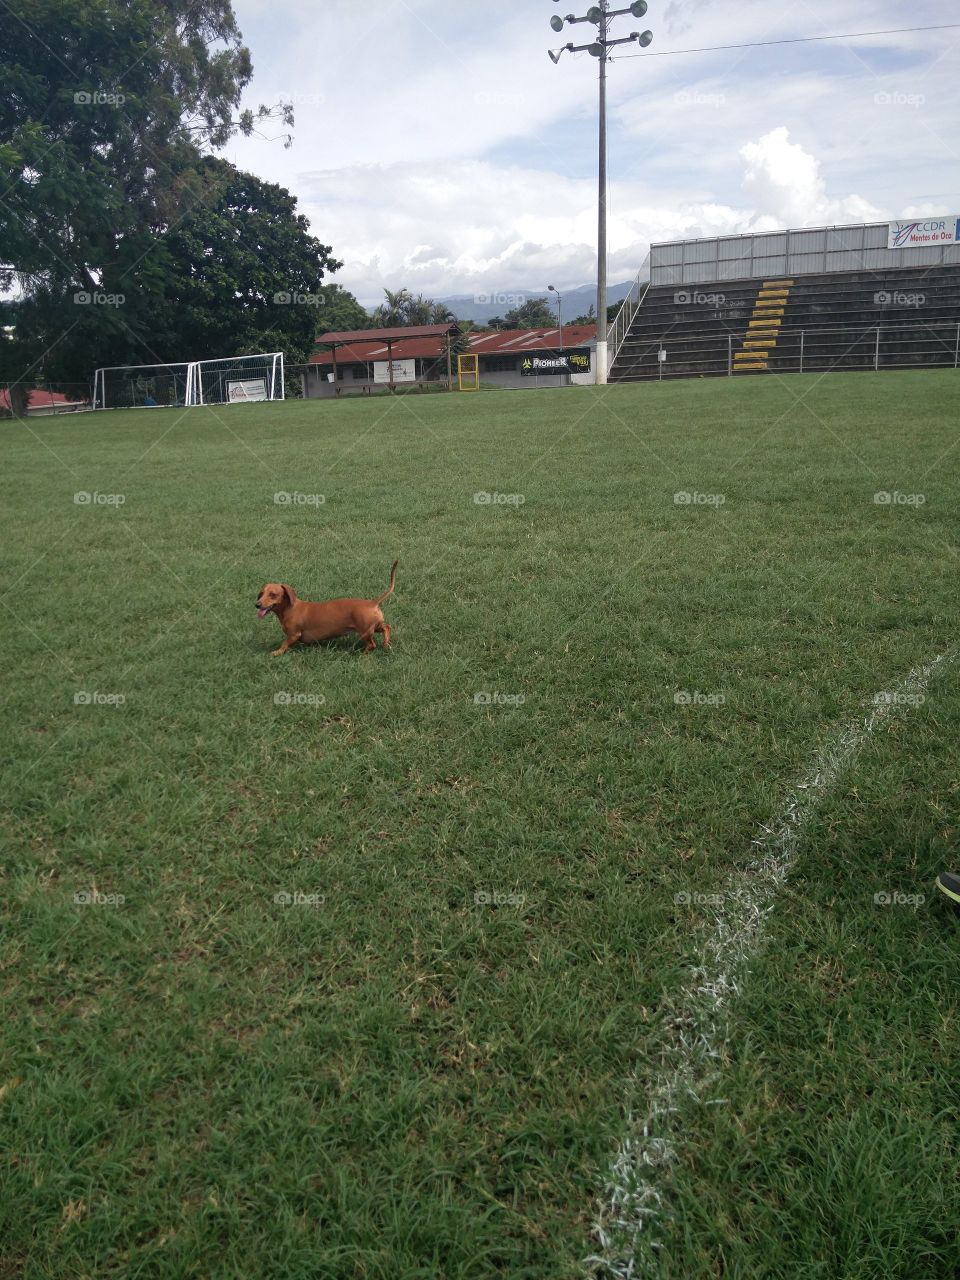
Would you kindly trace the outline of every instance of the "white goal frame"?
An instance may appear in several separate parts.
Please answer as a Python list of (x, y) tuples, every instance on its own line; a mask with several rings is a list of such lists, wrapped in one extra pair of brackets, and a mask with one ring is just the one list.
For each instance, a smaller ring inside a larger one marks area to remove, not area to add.
[[(208, 399), (204, 393), (204, 374), (211, 372), (218, 366), (226, 373), (234, 374), (232, 381), (239, 383), (243, 381), (244, 363), (258, 361), (246, 381), (261, 380), (265, 383), (265, 400), (281, 400), (285, 398), (284, 352), (250, 353), (241, 356), (212, 358), (196, 361), (101, 367), (95, 370), (92, 408), (106, 409), (106, 373), (129, 374), (132, 381), (139, 375), (151, 376), (148, 371), (161, 371), (174, 376), (183, 375), (185, 391), (183, 407), (202, 406), (206, 404), (226, 404), (243, 402), (247, 397), (241, 394), (233, 398)], [(149, 406), (131, 405), (136, 408)]]
[[(244, 361), (270, 361), (269, 365), (261, 364), (251, 371), (252, 380), (264, 379), (266, 386), (265, 400), (283, 400), (285, 395), (284, 356), (283, 352), (251, 353), (243, 356), (215, 358), (192, 362), (188, 371), (187, 404), (192, 405), (203, 405), (207, 403), (204, 392), (204, 372), (219, 366), (227, 372), (237, 375), (243, 372)], [(243, 402), (246, 397), (240, 394), (235, 399), (225, 398), (214, 400), (208, 403), (227, 404)], [(240, 381), (235, 375), (234, 381)]]

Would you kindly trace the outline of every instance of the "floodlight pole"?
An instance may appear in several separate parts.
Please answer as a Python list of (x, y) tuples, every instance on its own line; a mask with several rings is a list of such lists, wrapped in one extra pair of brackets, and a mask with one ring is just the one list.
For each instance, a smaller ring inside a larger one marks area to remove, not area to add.
[(608, 27), (608, 0), (601, 0), (599, 7), (602, 14), (599, 26), (599, 42), (601, 46), (599, 61), (599, 149), (598, 172), (598, 231), (596, 381), (600, 385), (608, 382), (607, 347), (607, 161), (606, 112), (607, 47)]
[(547, 50), (551, 60), (555, 65), (564, 51), (574, 53), (587, 51), (599, 61), (599, 116), (598, 219), (596, 383), (606, 384), (608, 380), (607, 267), (607, 148), (606, 125), (606, 88), (608, 51), (615, 46), (637, 42), (643, 48), (648, 47), (654, 37), (651, 31), (633, 32), (625, 38), (613, 39), (609, 38), (609, 23), (612, 18), (628, 14), (638, 18), (643, 17), (648, 9), (647, 0), (634, 0), (624, 9), (610, 9), (610, 0), (602, 0), (589, 8), (586, 15), (553, 16), (550, 23), (552, 29), (559, 33), (565, 24), (592, 23), (598, 27), (598, 40), (585, 45), (574, 45), (571, 41), (556, 50)]

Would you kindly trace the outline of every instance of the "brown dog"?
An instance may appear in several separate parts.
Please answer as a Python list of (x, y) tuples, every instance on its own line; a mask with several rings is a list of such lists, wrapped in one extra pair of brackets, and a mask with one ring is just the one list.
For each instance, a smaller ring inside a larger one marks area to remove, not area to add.
[(280, 647), (272, 652), (272, 656), (280, 656), (296, 643), (313, 643), (338, 637), (350, 631), (356, 631), (364, 642), (364, 653), (376, 649), (374, 635), (382, 632), (384, 648), (390, 646), (391, 628), (385, 622), (380, 605), (393, 591), (398, 560), (392, 566), (388, 590), (376, 600), (345, 598), (322, 602), (300, 601), (294, 590), (286, 584), (267, 583), (262, 589), (256, 601), (258, 617), (263, 618), (269, 612), (275, 612), (286, 636)]

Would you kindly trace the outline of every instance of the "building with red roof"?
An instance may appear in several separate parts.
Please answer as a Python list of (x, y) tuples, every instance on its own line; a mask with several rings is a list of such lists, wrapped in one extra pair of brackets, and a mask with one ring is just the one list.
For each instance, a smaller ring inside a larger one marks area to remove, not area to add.
[[(61, 393), (39, 388), (29, 390), (27, 405), (27, 416), (40, 416), (85, 410), (90, 407), (89, 403)], [(10, 391), (6, 388), (0, 388), (0, 416), (9, 416), (11, 412)]]
[[(317, 349), (303, 375), (304, 396), (332, 396), (347, 392), (368, 392), (388, 385), (445, 383), (447, 376), (446, 350), (448, 335), (461, 333), (457, 324), (322, 334), (316, 341)], [(492, 386), (533, 388), (594, 381), (596, 325), (563, 325), (562, 336), (559, 327), (488, 332), (471, 332), (466, 335), (466, 354), (478, 355), (481, 382)], [(567, 359), (559, 359), (562, 350)]]

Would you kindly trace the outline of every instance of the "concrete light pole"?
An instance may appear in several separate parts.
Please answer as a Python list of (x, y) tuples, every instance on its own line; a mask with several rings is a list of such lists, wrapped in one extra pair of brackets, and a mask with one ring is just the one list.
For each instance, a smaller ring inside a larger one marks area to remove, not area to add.
[(609, 39), (609, 23), (612, 18), (627, 14), (638, 18), (644, 16), (648, 7), (646, 0), (635, 0), (627, 8), (610, 10), (609, 0), (602, 0), (599, 4), (591, 6), (583, 17), (570, 14), (563, 18), (556, 14), (549, 23), (555, 32), (563, 30), (564, 22), (571, 24), (590, 22), (598, 27), (598, 39), (590, 44), (577, 46), (571, 42), (554, 51), (547, 51), (555, 65), (564, 51), (575, 52), (586, 51), (599, 60), (598, 202), (597, 305), (597, 359), (596, 380), (599, 384), (607, 383), (608, 367), (607, 335), (607, 157), (606, 122), (606, 89), (608, 50), (617, 45), (636, 42), (645, 48), (653, 41), (652, 31), (632, 32), (627, 38)]

